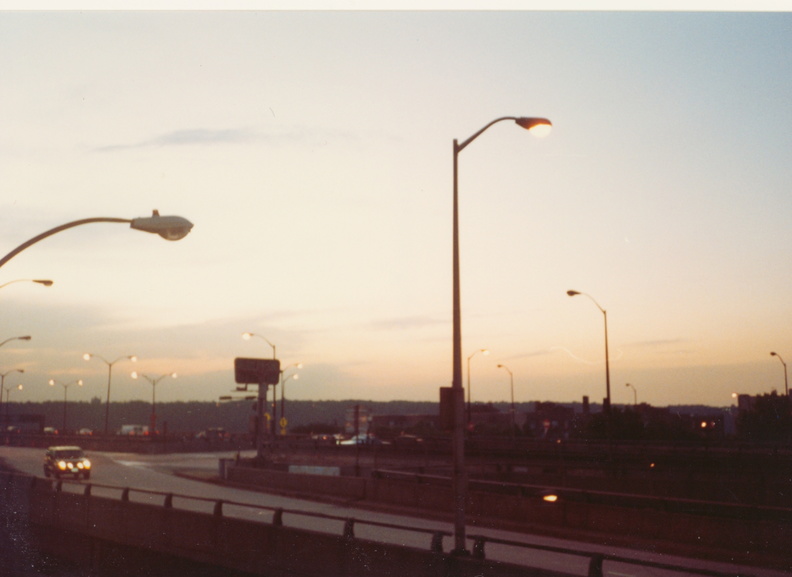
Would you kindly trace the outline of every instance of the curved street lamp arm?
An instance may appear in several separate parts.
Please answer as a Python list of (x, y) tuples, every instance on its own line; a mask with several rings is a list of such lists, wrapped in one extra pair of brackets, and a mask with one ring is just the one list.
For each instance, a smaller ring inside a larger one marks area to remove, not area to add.
[(106, 217), (98, 217), (94, 218), (82, 219), (64, 224), (49, 230), (34, 237), (20, 245), (5, 256), (0, 261), (0, 268), (12, 258), (30, 246), (50, 236), (67, 229), (86, 224), (102, 222), (121, 223), (131, 223), (131, 219), (126, 219)]
[[(534, 132), (535, 129), (543, 127), (549, 128), (553, 125), (548, 119), (536, 117), (522, 117), (506, 116), (493, 120), (460, 144), (454, 139), (454, 151), (456, 155), (491, 126), (499, 122), (507, 120), (514, 120), (516, 124), (525, 129)], [(535, 131), (536, 136), (542, 136), (548, 132), (544, 131), (541, 133)]]
[(499, 122), (507, 120), (517, 120), (517, 117), (507, 116), (508, 117), (503, 117), (493, 120), (460, 144), (455, 144), (455, 150), (457, 153), (461, 151), (491, 126)]

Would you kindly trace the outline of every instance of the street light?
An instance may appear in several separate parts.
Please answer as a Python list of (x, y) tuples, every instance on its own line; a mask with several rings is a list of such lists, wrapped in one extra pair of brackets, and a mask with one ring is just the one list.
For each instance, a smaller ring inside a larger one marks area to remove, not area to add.
[(24, 373), (24, 369), (14, 369), (1, 374), (0, 375), (0, 409), (2, 408), (3, 400), (3, 394), (5, 390), (5, 387), (4, 383), (6, 376), (14, 372)]
[(498, 364), (497, 367), (503, 369), (507, 371), (510, 377), (511, 395), (511, 407), (512, 425), (511, 429), (512, 433), (512, 437), (514, 436), (516, 423), (515, 420), (515, 412), (514, 389), (514, 384), (513, 373), (509, 368), (502, 364)]
[(285, 434), (286, 426), (287, 424), (285, 416), (285, 384), (291, 377), (295, 380), (299, 380), (299, 374), (295, 373), (287, 376), (284, 379), (284, 372), (290, 368), (295, 368), (300, 369), (303, 367), (302, 363), (295, 363), (290, 365), (280, 371), (281, 387), (281, 435)]
[[(275, 386), (273, 386), (272, 395), (272, 416), (270, 429), (272, 437), (275, 437), (276, 433), (277, 411), (277, 398)], [(244, 340), (249, 340), (253, 337), (259, 338), (265, 341), (272, 349), (273, 355), (273, 359), (277, 359), (276, 352), (276, 346), (265, 337), (259, 334), (250, 332), (246, 332), (241, 335)], [(266, 390), (263, 396), (266, 405)], [(260, 387), (266, 385), (259, 385)]]
[[(284, 400), (286, 396), (286, 381), (293, 378), (296, 382), (300, 380), (300, 375), (294, 373), (281, 380), (281, 420), (280, 418), (281, 435), (286, 435), (286, 426), (288, 423), (286, 420), (286, 405)], [(301, 370), (302, 367), (302, 362), (294, 366)], [(283, 373), (281, 370), (281, 377), (283, 377)]]
[(785, 395), (788, 400), (789, 397), (789, 393), (787, 373), (787, 366), (783, 359), (779, 354), (775, 352), (771, 352), (770, 355), (775, 356), (780, 360), (783, 365), (784, 369), (785, 385)]
[(62, 433), (65, 434), (67, 433), (67, 391), (69, 386), (76, 384), (81, 387), (83, 386), (83, 380), (81, 379), (74, 381), (70, 383), (63, 383), (50, 379), (48, 383), (50, 387), (59, 384), (64, 387), (64, 399), (63, 416), (63, 420)]
[(77, 220), (56, 227), (34, 237), (17, 247), (0, 260), (0, 267), (7, 263), (10, 259), (27, 248), (43, 239), (67, 229), (86, 224), (97, 223), (129, 223), (131, 228), (160, 235), (167, 240), (179, 240), (188, 234), (193, 226), (191, 222), (179, 216), (160, 216), (158, 211), (154, 210), (151, 217), (143, 217), (131, 219), (100, 217)]
[(584, 295), (590, 299), (604, 315), (605, 353), (606, 386), (606, 399), (605, 408), (606, 414), (610, 414), (611, 404), (610, 379), (609, 372), (608, 332), (607, 315), (607, 311), (599, 305), (599, 303), (592, 297), (588, 294), (573, 290), (568, 290), (567, 295), (571, 297), (578, 295)]
[(133, 362), (137, 362), (137, 357), (133, 355), (120, 357), (111, 362), (98, 355), (90, 353), (85, 353), (83, 356), (84, 360), (89, 361), (94, 357), (107, 364), (108, 368), (107, 395), (104, 433), (106, 436), (109, 432), (109, 419), (110, 397), (112, 374), (112, 368), (115, 363), (127, 359)]
[(467, 387), (468, 391), (467, 408), (467, 415), (468, 425), (472, 424), (472, 405), (471, 400), (472, 394), (470, 372), (471, 374), (470, 365), (471, 359), (479, 352), (486, 356), (490, 354), (490, 351), (487, 349), (479, 349), (467, 357)]
[(631, 384), (627, 382), (625, 386), (630, 388), (633, 390), (634, 398), (634, 405), (638, 406), (637, 405), (637, 391), (635, 387)]
[(12, 341), (15, 340), (21, 340), (30, 341), (32, 337), (28, 335), (24, 336), (13, 337), (0, 342), (0, 347), (1, 347), (7, 343)]
[[(19, 384), (14, 387), (10, 387), (5, 390), (5, 411), (4, 416), (5, 414), (4, 420), (7, 425), (8, 422), (8, 413), (9, 399), (10, 391), (14, 389), (20, 391), (24, 389), (23, 385)], [(0, 391), (0, 396), (2, 395), (2, 391)]]
[(466, 553), (465, 516), (467, 493), (467, 476), (464, 463), (464, 391), (462, 387), (462, 365), (459, 241), (458, 178), (458, 157), (460, 152), (493, 124), (507, 120), (514, 120), (516, 124), (532, 132), (537, 136), (545, 136), (552, 126), (549, 120), (542, 118), (510, 117), (501, 117), (489, 123), (460, 144), (453, 139), (453, 193), (452, 264), (453, 322), (452, 385), (453, 423), (452, 451), (453, 455), (453, 489), (455, 552), (460, 555)]
[(32, 282), (38, 284), (48, 287), (53, 285), (53, 280), (31, 279), (18, 279), (16, 280), (10, 281), (0, 285), (0, 289), (12, 284), (20, 282)]
[(253, 336), (260, 338), (266, 342), (272, 349), (273, 353), (273, 359), (277, 359), (276, 352), (276, 346), (263, 336), (258, 334), (249, 332), (246, 332), (241, 335), (244, 340), (250, 340)]
[(134, 379), (138, 379), (140, 376), (149, 381), (152, 386), (152, 407), (150, 421), (150, 434), (156, 434), (156, 396), (155, 394), (156, 386), (163, 378), (170, 377), (174, 379), (177, 378), (177, 372), (161, 375), (157, 377), (151, 377), (147, 375), (138, 373), (137, 371), (133, 371), (130, 376)]

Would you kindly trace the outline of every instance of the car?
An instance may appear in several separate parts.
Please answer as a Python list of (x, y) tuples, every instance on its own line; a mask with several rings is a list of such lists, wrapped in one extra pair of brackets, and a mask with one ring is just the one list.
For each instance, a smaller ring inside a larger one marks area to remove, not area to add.
[(89, 479), (91, 475), (91, 469), (92, 465), (89, 459), (86, 457), (82, 448), (78, 446), (51, 446), (46, 450), (43, 468), (45, 477), (54, 476), (57, 480), (63, 475), (72, 475), (76, 478), (80, 478)]
[(385, 444), (381, 440), (370, 434), (357, 434), (359, 435), (343, 440), (339, 441), (338, 444), (346, 446), (351, 445), (366, 445), (371, 446), (376, 445), (380, 445)]
[(396, 446), (417, 446), (422, 445), (424, 441), (423, 438), (410, 434), (401, 434), (401, 435), (394, 437), (391, 443)]
[(230, 439), (230, 435), (226, 432), (224, 428), (220, 427), (212, 427), (198, 433), (196, 436), (197, 439), (203, 439), (208, 441), (213, 440), (226, 440)]

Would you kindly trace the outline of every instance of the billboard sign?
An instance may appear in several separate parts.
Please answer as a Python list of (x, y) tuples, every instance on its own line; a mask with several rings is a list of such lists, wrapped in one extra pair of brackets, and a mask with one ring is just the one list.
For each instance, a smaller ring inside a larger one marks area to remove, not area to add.
[(278, 384), (280, 376), (280, 361), (276, 359), (235, 358), (235, 381), (239, 384), (253, 384), (274, 385)]

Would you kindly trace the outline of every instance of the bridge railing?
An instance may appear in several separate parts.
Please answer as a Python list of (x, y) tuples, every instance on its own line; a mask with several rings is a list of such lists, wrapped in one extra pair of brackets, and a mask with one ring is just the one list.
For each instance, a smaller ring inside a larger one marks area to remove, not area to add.
[[(79, 495), (86, 499), (99, 492), (109, 493), (122, 502), (145, 503), (166, 509), (194, 510), (199, 509), (220, 519), (225, 516), (236, 517), (228, 513), (236, 508), (251, 511), (265, 512), (269, 515), (244, 515), (261, 523), (279, 527), (288, 525), (284, 522), (284, 515), (333, 521), (340, 523), (343, 539), (356, 540), (356, 528), (361, 526), (400, 531), (429, 537), (429, 552), (436, 554), (444, 554), (444, 539), (453, 534), (446, 531), (308, 511), (173, 493), (102, 484), (65, 480), (54, 481), (12, 473), (4, 473), (0, 488), (9, 486), (14, 477), (29, 477), (31, 490), (49, 492), (56, 496), (63, 493)], [(495, 538), (484, 535), (469, 535), (472, 545), (472, 560), (485, 560), (487, 545), (515, 548), (524, 552), (520, 557), (529, 561), (531, 553), (546, 552), (581, 558), (587, 565), (586, 577), (603, 577), (605, 564), (625, 564), (646, 569), (659, 569), (673, 573), (711, 577), (734, 577), (738, 573), (642, 560), (623, 556)], [(739, 577), (749, 577), (747, 573), (740, 571)], [(559, 575), (556, 571), (547, 574)]]

